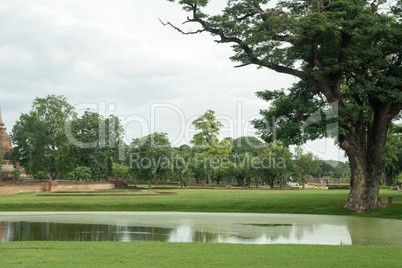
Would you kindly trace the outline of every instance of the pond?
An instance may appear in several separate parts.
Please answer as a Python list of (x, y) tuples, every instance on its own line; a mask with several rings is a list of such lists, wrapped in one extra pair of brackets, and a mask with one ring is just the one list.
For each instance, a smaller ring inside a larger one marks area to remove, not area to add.
[(122, 241), (126, 242), (145, 241), (178, 242), (202, 242), (256, 244), (311, 244), (334, 245), (382, 245), (402, 247), (402, 221), (398, 220), (341, 216), (314, 215), (272, 214), (218, 213), (145, 212), (0, 212), (0, 242), (19, 241)]

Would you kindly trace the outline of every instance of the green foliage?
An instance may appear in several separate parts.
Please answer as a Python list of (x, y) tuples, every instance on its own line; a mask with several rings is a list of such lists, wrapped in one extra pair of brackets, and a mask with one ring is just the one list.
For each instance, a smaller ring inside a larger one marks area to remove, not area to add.
[(120, 146), (123, 146), (122, 137), (124, 132), (118, 118), (113, 115), (105, 119), (102, 116), (95, 112), (85, 111), (83, 115), (79, 118), (73, 118), (73, 121), (68, 122), (69, 138), (72, 143), (70, 149), (75, 158), (74, 158), (76, 166), (86, 166), (90, 168), (92, 173), (92, 178), (105, 178), (112, 175), (113, 171), (113, 159), (119, 159), (120, 156), (119, 151)]
[(387, 183), (392, 184), (396, 182), (398, 174), (402, 172), (402, 124), (393, 123), (391, 126), (387, 136), (387, 142), (385, 148), (383, 163), (383, 168), (385, 175), (392, 180)]
[(80, 181), (90, 181), (92, 172), (90, 168), (85, 166), (79, 166), (69, 173), (68, 175), (70, 179)]
[(140, 139), (134, 139), (130, 146), (130, 156), (131, 166), (137, 177), (142, 180), (149, 180), (149, 188), (153, 179), (165, 179), (171, 175), (172, 165), (172, 149), (166, 133), (156, 133), (151, 134)]
[(232, 148), (229, 140), (225, 139), (221, 141), (217, 138), (220, 128), (224, 125), (216, 119), (214, 111), (209, 110), (204, 114), (192, 122), (196, 130), (200, 130), (200, 133), (195, 134), (191, 142), (194, 146), (192, 150), (193, 160), (193, 167), (194, 175), (198, 177), (198, 178), (207, 176), (210, 177), (213, 173), (214, 168), (221, 165), (222, 161), (227, 158), (232, 150)]
[(303, 185), (303, 190), (305, 186), (305, 185), (308, 181), (309, 178), (311, 178), (311, 174), (315, 172), (316, 172), (319, 167), (320, 162), (318, 160), (312, 153), (303, 154), (303, 151), (301, 147), (297, 147), (295, 151), (296, 151), (295, 159), (296, 169), (296, 176), (299, 176)]
[(313, 172), (310, 174), (316, 177), (320, 177), (327, 176), (331, 178), (346, 178), (351, 176), (351, 172), (350, 167), (348, 162), (344, 162), (331, 160), (317, 160), (319, 163), (319, 168), (315, 171), (317, 172)]
[(402, 172), (398, 174), (395, 179), (395, 183), (401, 185), (402, 183)]
[(380, 186), (380, 189), (385, 190), (391, 190), (394, 188), (391, 186)]
[(212, 143), (213, 141), (219, 133), (220, 128), (224, 126), (223, 125), (220, 121), (217, 121), (215, 116), (215, 112), (209, 109), (206, 113), (195, 120), (191, 123), (195, 126), (195, 130), (201, 130), (201, 132), (195, 135), (194, 136), (193, 143), (199, 145), (203, 143), (202, 141), (204, 141), (208, 143)]
[(129, 167), (122, 164), (117, 163), (113, 163), (113, 176), (117, 178), (126, 179), (130, 177), (131, 177), (130, 170), (130, 168)]
[(32, 105), (32, 110), (26, 114), (22, 114), (14, 126), (11, 136), (14, 146), (11, 156), (12, 162), (19, 162), (28, 174), (36, 174), (41, 171), (47, 171), (54, 178), (65, 177), (72, 170), (78, 166), (86, 166), (92, 169), (92, 177), (104, 178), (112, 173), (112, 159), (119, 159), (119, 148), (122, 143), (123, 130), (117, 117), (113, 116), (104, 119), (98, 113), (86, 111), (79, 119), (72, 107), (64, 96), (50, 95), (44, 98), (35, 98)]
[(41, 170), (39, 171), (35, 174), (34, 173), (34, 178), (38, 180), (44, 180), (48, 179), (49, 174), (47, 173), (49, 172)]
[[(328, 190), (341, 189), (349, 189), (351, 188), (350, 185), (327, 185), (328, 189)], [(389, 189), (389, 187), (386, 188)]]
[(13, 180), (19, 180), (21, 174), (21, 170), (17, 168), (16, 168), (12, 170), (11, 173), (11, 174), (13, 178)]

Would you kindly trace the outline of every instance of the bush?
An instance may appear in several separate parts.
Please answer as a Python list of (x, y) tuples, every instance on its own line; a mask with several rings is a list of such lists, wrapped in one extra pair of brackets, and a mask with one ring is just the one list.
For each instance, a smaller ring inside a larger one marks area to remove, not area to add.
[(328, 189), (328, 190), (339, 189), (349, 189), (351, 188), (350, 185), (327, 185)]
[(387, 190), (391, 189), (391, 191), (393, 187), (391, 186), (380, 186), (380, 189), (384, 189)]
[(80, 166), (78, 167), (68, 174), (69, 178), (73, 180), (84, 181), (90, 181), (92, 173), (91, 169), (88, 167), (84, 166)]
[(15, 168), (12, 172), (11, 170), (11, 174), (13, 178), (13, 180), (19, 180), (21, 173), (21, 171), (20, 170), (16, 168), (16, 170)]
[(34, 177), (35, 179), (40, 180), (44, 180), (48, 179), (48, 174), (50, 174), (46, 171), (39, 171)]

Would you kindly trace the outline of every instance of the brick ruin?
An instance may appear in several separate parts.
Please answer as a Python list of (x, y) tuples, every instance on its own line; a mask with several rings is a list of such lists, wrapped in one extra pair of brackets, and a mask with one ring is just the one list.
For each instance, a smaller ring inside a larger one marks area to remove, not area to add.
[[(2, 117), (1, 110), (1, 106), (0, 109), (0, 155), (2, 162), (1, 161), (0, 181), (5, 180), (11, 180), (12, 178), (11, 173), (14, 169), (13, 165), (9, 160), (5, 160), (4, 157), (6, 153), (11, 151), (12, 149), (10, 136), (8, 134), (4, 123)], [(29, 178), (21, 167), (17, 166), (21, 171), (21, 178)]]

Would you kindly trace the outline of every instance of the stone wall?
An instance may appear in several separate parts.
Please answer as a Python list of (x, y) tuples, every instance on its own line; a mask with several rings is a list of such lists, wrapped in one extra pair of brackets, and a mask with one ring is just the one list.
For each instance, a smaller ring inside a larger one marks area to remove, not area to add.
[(61, 191), (79, 191), (83, 190), (87, 191), (96, 190), (107, 190), (115, 188), (115, 183), (107, 181), (95, 182), (64, 181), (22, 181), (20, 182), (0, 182), (0, 195), (9, 195), (27, 192), (42, 192), (46, 191), (50, 192)]

